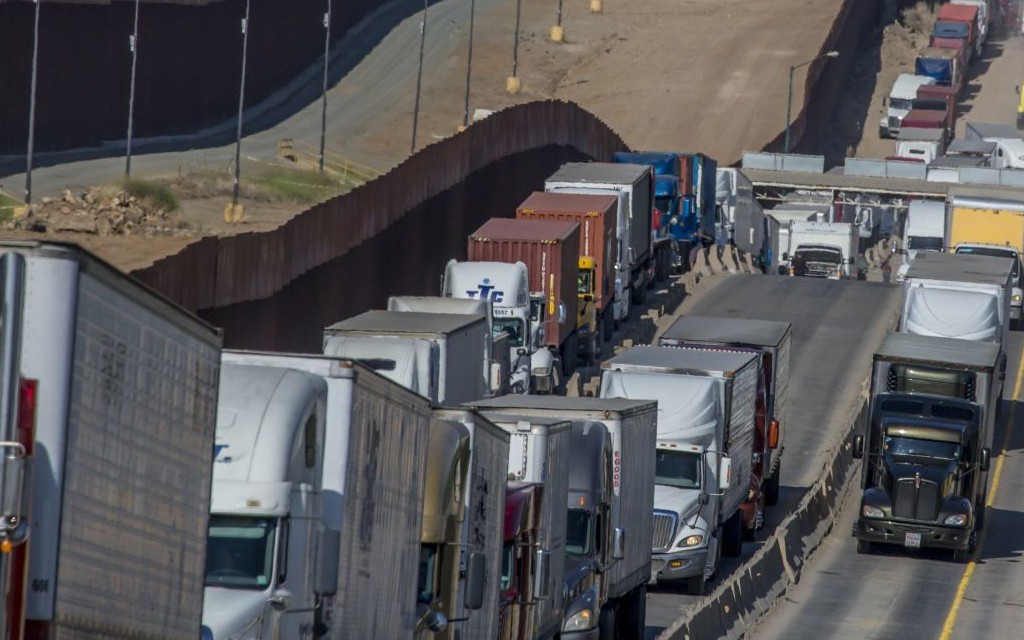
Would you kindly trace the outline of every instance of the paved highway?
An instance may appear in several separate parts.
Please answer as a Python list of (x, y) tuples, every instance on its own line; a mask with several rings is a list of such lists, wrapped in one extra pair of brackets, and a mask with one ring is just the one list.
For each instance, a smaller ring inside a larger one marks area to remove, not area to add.
[[(900, 295), (898, 287), (879, 283), (740, 275), (728, 277), (683, 305), (679, 313), (701, 314), (789, 321), (793, 324), (794, 348), (791, 364), (793, 370), (788, 398), (790, 417), (785, 429), (780, 503), (767, 512), (766, 533), (797, 505), (806, 490), (818, 478), (830, 447), (849, 421), (849, 412), (869, 371), (870, 355), (885, 335), (888, 321), (896, 311)], [(647, 638), (653, 638), (679, 616), (682, 611), (698, 602), (700, 598), (683, 595), (681, 590), (663, 584), (648, 592)], [(744, 543), (744, 555), (738, 559), (725, 559), (722, 575), (728, 575), (756, 550), (760, 542)]]
[(1017, 332), (1008, 342), (1009, 363), (1003, 418), (996, 430), (986, 523), (974, 561), (966, 564), (953, 563), (950, 552), (926, 550), (913, 553), (894, 546), (869, 555), (858, 555), (851, 532), (858, 507), (859, 474), (851, 488), (837, 525), (805, 568), (799, 584), (785, 596), (780, 605), (752, 630), (752, 637), (789, 639), (940, 638), (1018, 638), (1024, 606), (1024, 575), (1019, 566), (1024, 545), (1024, 495), (1018, 490), (1024, 480), (1024, 410), (1018, 404), (1023, 397), (1024, 361), (1020, 358), (1024, 337)]

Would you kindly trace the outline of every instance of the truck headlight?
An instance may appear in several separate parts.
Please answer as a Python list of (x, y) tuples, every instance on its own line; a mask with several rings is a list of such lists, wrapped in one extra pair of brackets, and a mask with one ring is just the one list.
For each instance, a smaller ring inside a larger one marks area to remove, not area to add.
[(677, 548), (687, 548), (694, 547), (700, 545), (703, 541), (703, 535), (690, 535), (682, 540), (677, 544)]
[(1022, 295), (1020, 294), (1013, 294), (1011, 298), (1012, 303), (1013, 302), (1021, 302), (1022, 300)]
[(869, 505), (863, 505), (862, 510), (862, 514), (864, 517), (875, 518), (881, 518), (885, 516), (882, 510), (876, 507)]
[(592, 629), (597, 621), (597, 617), (594, 612), (589, 609), (583, 609), (569, 617), (563, 625), (562, 632), (584, 631)]
[(965, 526), (967, 523), (969, 518), (968, 514), (962, 513), (957, 513), (946, 517), (943, 522), (944, 525), (957, 526)]

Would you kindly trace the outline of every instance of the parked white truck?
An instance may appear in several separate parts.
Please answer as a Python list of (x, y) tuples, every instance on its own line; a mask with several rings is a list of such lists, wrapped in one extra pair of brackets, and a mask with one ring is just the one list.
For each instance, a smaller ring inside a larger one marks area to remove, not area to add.
[[(402, 637), (445, 631), (450, 617), (449, 599), (441, 601), (441, 560), (430, 534), (445, 517), (436, 517), (451, 506), (452, 482), (438, 480), (450, 458), (431, 454), (431, 446), (443, 452), (445, 442), (466, 437), (466, 427), (438, 419), (426, 400), (356, 362), (328, 356), (225, 351), (216, 448), (205, 613), (208, 639), (235, 638), (246, 629), (257, 637), (303, 638)], [(482, 561), (466, 559), (468, 583), (481, 590)], [(482, 601), (482, 592), (466, 595), (471, 604)], [(459, 566), (458, 551), (449, 557)]]
[(860, 275), (855, 261), (859, 245), (859, 236), (857, 227), (850, 223), (807, 221), (795, 221), (790, 224), (789, 251), (783, 256), (788, 262), (789, 275), (816, 277), (832, 279), (856, 279)]
[(323, 349), (325, 355), (348, 358), (362, 362), (402, 386), (428, 398), (434, 405), (451, 406), (490, 395), (491, 389), (481, 376), (481, 365), (493, 339), (484, 315), (383, 311), (370, 311), (325, 327)]
[(689, 593), (702, 594), (707, 580), (716, 573), (721, 555), (739, 556), (742, 546), (742, 505), (748, 494), (754, 438), (759, 355), (721, 351), (639, 346), (602, 363), (601, 398), (657, 399), (659, 409), (655, 469), (654, 528), (650, 582), (686, 579)]
[(908, 204), (907, 214), (904, 223), (902, 242), (902, 252), (905, 258), (898, 268), (896, 274), (896, 282), (902, 282), (905, 278), (906, 274), (918, 253), (927, 251), (938, 252), (943, 251), (946, 222), (946, 203), (941, 201), (917, 200), (911, 200)]
[(392, 311), (438, 313), (481, 315), (485, 316), (493, 340), (486, 342), (483, 372), (485, 383), (490, 391), (489, 395), (503, 395), (508, 392), (511, 367), (509, 357), (508, 334), (501, 330), (495, 330), (493, 309), (491, 301), (429, 296), (389, 296), (387, 310)]
[(884, 138), (897, 136), (901, 127), (903, 118), (909, 113), (913, 101), (917, 96), (918, 89), (922, 86), (935, 84), (935, 79), (927, 76), (902, 73), (896, 78), (888, 95), (883, 100), (883, 106), (884, 112), (879, 125), (879, 136)]
[(643, 637), (646, 606), (646, 584), (650, 577), (652, 526), (654, 458), (657, 427), (657, 406), (656, 402), (616, 399), (572, 398), (553, 396), (506, 396), (473, 403), (480, 411), (497, 411), (519, 416), (571, 420), (573, 425), (573, 446), (561, 464), (570, 467), (566, 545), (566, 585), (568, 593), (561, 638), (591, 638), (596, 630), (599, 638)]
[(557, 388), (561, 366), (553, 351), (543, 347), (542, 323), (531, 307), (528, 270), (525, 263), (483, 262), (460, 262), (451, 259), (446, 266), (441, 285), (441, 297), (491, 301), (493, 313), (493, 332), (503, 332), (508, 334), (510, 365), (509, 385), (512, 393), (527, 394), (532, 390)]
[(0, 474), (3, 478), (0, 571), (5, 602), (0, 608), (0, 626), (5, 638), (196, 638), (200, 634), (203, 581), (221, 343), (219, 332), (78, 246), (69, 243), (0, 241), (3, 386)]
[(986, 256), (925, 252), (917, 255), (904, 280), (900, 331), (906, 333), (1004, 343), (1009, 332), (1012, 260)]

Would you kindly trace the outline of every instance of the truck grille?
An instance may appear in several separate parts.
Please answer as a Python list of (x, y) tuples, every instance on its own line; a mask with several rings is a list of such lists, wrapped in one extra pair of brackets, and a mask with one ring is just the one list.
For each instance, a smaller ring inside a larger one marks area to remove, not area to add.
[(934, 522), (938, 516), (939, 502), (939, 489), (935, 483), (925, 480), (919, 480), (919, 487), (915, 487), (915, 479), (911, 478), (900, 479), (896, 486), (893, 504), (893, 513), (895, 517), (921, 521)]
[(674, 538), (678, 519), (678, 515), (672, 512), (666, 511), (655, 510), (653, 516), (653, 541), (652, 550), (655, 552), (662, 552), (667, 551), (670, 547)]

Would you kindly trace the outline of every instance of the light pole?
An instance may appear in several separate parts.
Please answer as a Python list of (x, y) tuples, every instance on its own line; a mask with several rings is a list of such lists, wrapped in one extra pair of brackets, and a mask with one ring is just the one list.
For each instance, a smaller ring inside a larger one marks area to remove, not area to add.
[(322, 100), (321, 132), (319, 154), (319, 172), (324, 173), (325, 151), (325, 144), (327, 113), (327, 99), (328, 77), (329, 54), (330, 48), (330, 28), (332, 9), (332, 0), (326, 0), (326, 12), (323, 17), (323, 24), (325, 31), (324, 58)]
[(30, 87), (30, 97), (26, 165), (25, 192), (25, 204), (30, 206), (32, 197), (31, 177), (33, 161), (35, 112), (37, 80), (38, 48), (40, 13), (40, 0), (34, 0), (35, 4), (32, 61)]
[(811, 59), (789, 67), (788, 90), (785, 131), (784, 146), (784, 153), (788, 154), (790, 149), (790, 134), (791, 112), (793, 88), (793, 79), (795, 70), (802, 67), (824, 58), (835, 58), (839, 56), (839, 51), (830, 51)]
[(232, 219), (236, 221), (240, 186), (240, 147), (242, 132), (242, 122), (244, 101), (247, 49), (248, 26), (250, 14), (250, 0), (246, 0), (245, 14), (241, 25), (243, 38), (242, 43), (242, 51), (241, 72), (238, 113), (237, 122), (234, 176), (232, 198)]
[(563, 0), (558, 0), (557, 6), (556, 21), (555, 25), (552, 26), (549, 36), (550, 40), (557, 43), (560, 43), (564, 41), (564, 30), (562, 26), (563, 6)]
[(470, 0), (469, 40), (466, 79), (463, 126), (468, 128), (470, 120), (469, 104), (470, 102), (470, 84), (472, 63), (475, 8), (475, 0)]
[(421, 27), (421, 38), (419, 56), (419, 65), (418, 69), (414, 107), (412, 134), (412, 138), (410, 151), (410, 155), (415, 152), (421, 91), (424, 56), (426, 23), (428, 4), (429, 0), (424, 0)]
[(126, 155), (125, 176), (130, 178), (133, 128), (133, 118), (136, 76), (137, 60), (137, 50), (140, 1), (135, 0), (134, 24), (133, 33), (130, 37), (129, 41), (132, 57), (130, 87), (126, 144)]
[(511, 94), (515, 94), (519, 92), (520, 88), (520, 83), (518, 77), (518, 50), (521, 15), (521, 0), (517, 0), (516, 5), (516, 14), (514, 30), (513, 67), (511, 76), (507, 79), (506, 88), (507, 92)]

